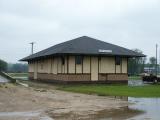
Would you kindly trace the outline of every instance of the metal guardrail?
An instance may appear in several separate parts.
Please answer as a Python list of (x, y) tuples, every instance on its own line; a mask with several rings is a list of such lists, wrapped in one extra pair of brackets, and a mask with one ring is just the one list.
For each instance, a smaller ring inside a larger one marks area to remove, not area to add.
[(13, 83), (16, 83), (16, 79), (13, 78), (6, 73), (1, 71), (0, 70), (0, 75), (5, 78), (9, 80)]

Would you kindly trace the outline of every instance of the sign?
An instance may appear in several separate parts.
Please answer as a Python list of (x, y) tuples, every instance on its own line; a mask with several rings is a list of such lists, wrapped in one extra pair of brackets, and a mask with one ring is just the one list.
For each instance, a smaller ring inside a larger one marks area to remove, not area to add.
[(99, 52), (104, 53), (112, 53), (112, 50), (109, 50), (99, 49)]

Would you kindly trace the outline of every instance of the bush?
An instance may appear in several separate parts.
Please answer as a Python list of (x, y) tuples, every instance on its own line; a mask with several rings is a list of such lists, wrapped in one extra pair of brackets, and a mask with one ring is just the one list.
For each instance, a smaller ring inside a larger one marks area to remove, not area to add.
[(7, 62), (4, 61), (0, 59), (0, 71), (6, 71), (7, 69)]

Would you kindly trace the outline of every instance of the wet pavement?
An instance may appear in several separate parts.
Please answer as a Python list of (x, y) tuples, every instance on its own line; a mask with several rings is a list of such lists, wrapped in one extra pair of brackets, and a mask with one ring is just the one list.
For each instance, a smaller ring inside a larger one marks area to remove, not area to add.
[(38, 111), (30, 111), (26, 112), (0, 112), (0, 117), (12, 117), (17, 116), (26, 117), (30, 117), (37, 116), (41, 113)]
[(136, 110), (128, 109), (128, 107), (123, 107), (123, 108), (107, 110), (103, 110), (96, 113), (98, 114), (90, 114), (87, 116), (83, 115), (79, 116), (78, 114), (74, 114), (71, 112), (66, 114), (62, 114), (56, 115), (48, 112), (44, 113), (41, 111), (34, 111), (18, 112), (0, 112), (0, 119), (7, 120), (104, 120), (108, 119), (115, 120), (124, 120), (140, 114), (142, 112), (140, 112)]
[(52, 118), (46, 115), (42, 114), (42, 111), (40, 110), (38, 111), (33, 111), (19, 112), (0, 112), (0, 119), (1, 120), (1, 118), (7, 120), (14, 120), (18, 119), (19, 120), (19, 119), (26, 120), (54, 120)]
[[(124, 101), (128, 101), (130, 104), (126, 105), (128, 106), (117, 108), (119, 109), (113, 109), (101, 110), (96, 113), (92, 114), (85, 115), (85, 113), (80, 115), (73, 111), (63, 114), (64, 113), (55, 114), (55, 112), (53, 112), (57, 110), (57, 108), (50, 109), (46, 108), (46, 110), (42, 109), (33, 111), (24, 111), (4, 112), (0, 112), (0, 120), (1, 120), (2, 117), (2, 120), (73, 120), (71, 119), (76, 120), (159, 120), (160, 116), (160, 98), (139, 98), (129, 97), (125, 97)], [(129, 85), (137, 86), (142, 85), (146, 85), (140, 80), (130, 81)], [(122, 99), (117, 97), (115, 99)], [(47, 86), (46, 86), (47, 88), (49, 87)], [(95, 103), (92, 104), (95, 105)], [(67, 106), (70, 107), (72, 106)]]
[(71, 113), (73, 112), (66, 114), (61, 114), (57, 115), (51, 114), (53, 113), (49, 111), (45, 113), (44, 114), (41, 110), (35, 111), (17, 112), (0, 112), (0, 118), (6, 118), (6, 120), (12, 120), (12, 119), (17, 117), (20, 118), (21, 116), (22, 120), (24, 119), (22, 118), (28, 118), (27, 120), (33, 119), (34, 120), (68, 120), (74, 118), (74, 120), (81, 120), (79, 119), (86, 120), (108, 120), (148, 120), (159, 120), (160, 116), (159, 114), (160, 112), (160, 98), (137, 98), (129, 97), (128, 100), (131, 104), (127, 105), (129, 106), (123, 107), (118, 109), (104, 110), (97, 112), (97, 114), (91, 114), (87, 116), (76, 116), (78, 115)]
[(0, 83), (4, 83), (9, 82), (9, 80), (5, 78), (0, 75)]

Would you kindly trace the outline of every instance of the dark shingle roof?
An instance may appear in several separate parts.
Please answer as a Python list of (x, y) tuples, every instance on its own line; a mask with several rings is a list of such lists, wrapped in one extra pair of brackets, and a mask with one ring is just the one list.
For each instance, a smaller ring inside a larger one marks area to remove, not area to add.
[(146, 55), (141, 54), (125, 48), (115, 45), (105, 42), (89, 37), (85, 36), (84, 36), (68, 41), (58, 44), (46, 49), (29, 56), (22, 59), (20, 60), (22, 61), (26, 61), (43, 57), (60, 54), (72, 54), (79, 55), (77, 54), (88, 55), (99, 55), (114, 56), (118, 56), (135, 57), (143, 57)]

